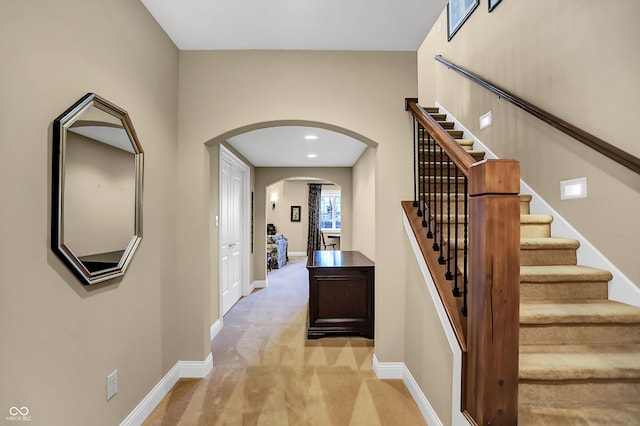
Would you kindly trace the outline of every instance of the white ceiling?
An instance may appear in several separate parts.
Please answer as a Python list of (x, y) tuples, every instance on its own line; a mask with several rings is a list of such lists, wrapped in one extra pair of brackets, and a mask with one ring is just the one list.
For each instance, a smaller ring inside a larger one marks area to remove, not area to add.
[(141, 0), (146, 7), (180, 50), (234, 50), (257, 49), (280, 50), (361, 50), (416, 51), (446, 5), (447, 0)]
[[(352, 167), (365, 149), (366, 144), (343, 134), (320, 128), (296, 126), (283, 126), (259, 129), (229, 138), (228, 142), (239, 152), (256, 167)], [(315, 140), (304, 139), (308, 135), (317, 136)], [(311, 154), (317, 157), (307, 157)]]
[[(416, 51), (446, 5), (446, 0), (140, 0), (180, 50), (307, 50)], [(275, 127), (250, 132), (230, 139), (230, 144), (257, 167), (314, 166), (330, 167), (352, 166), (366, 146), (362, 143), (342, 134), (322, 129), (312, 129), (320, 138), (312, 143), (301, 138), (308, 129), (297, 127)], [(311, 150), (319, 156), (311, 159), (306, 157)]]

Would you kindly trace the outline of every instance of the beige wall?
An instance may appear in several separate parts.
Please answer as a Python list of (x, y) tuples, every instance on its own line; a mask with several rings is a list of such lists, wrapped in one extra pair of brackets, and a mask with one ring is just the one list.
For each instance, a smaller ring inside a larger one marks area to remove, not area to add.
[[(118, 425), (177, 361), (173, 351), (177, 327), (167, 323), (164, 312), (174, 302), (166, 297), (166, 288), (175, 286), (175, 222), (178, 52), (140, 2), (127, 0), (100, 1), (96, 0), (54, 2), (47, 0), (12, 1), (2, 0), (0, 4), (0, 137), (0, 236), (0, 412), (3, 420), (11, 406), (28, 406), (33, 425), (91, 424), (96, 425)], [(87, 92), (94, 92), (128, 111), (145, 152), (144, 211), (144, 237), (124, 278), (90, 288), (84, 287), (50, 250), (51, 122)], [(120, 391), (110, 402), (106, 400), (106, 376), (117, 368)]]
[(353, 217), (352, 246), (353, 250), (360, 251), (372, 260), (375, 260), (376, 237), (375, 232), (376, 205), (375, 194), (375, 166), (376, 148), (367, 147), (352, 169), (353, 189)]
[[(266, 200), (266, 223), (272, 223), (276, 226), (277, 232), (285, 235), (288, 241), (288, 252), (306, 252), (306, 247), (307, 219), (308, 211), (306, 199), (308, 186), (306, 181), (288, 181), (284, 180), (267, 187)], [(291, 206), (301, 206), (300, 222), (291, 222)], [(274, 192), (278, 194), (278, 200), (274, 210), (271, 206), (271, 200), (270, 195)]]
[[(285, 181), (281, 180), (271, 185), (267, 186), (265, 199), (267, 204), (265, 207), (265, 219), (266, 223), (272, 223), (276, 225), (276, 229), (280, 232), (278, 225), (283, 225), (286, 218), (285, 206), (290, 202), (295, 202), (297, 201), (292, 193), (289, 200), (285, 194)], [(276, 200), (275, 209), (272, 205), (272, 200)], [(279, 204), (281, 208), (277, 208)]]
[[(486, 4), (481, 4), (450, 42), (446, 41), (446, 15), (440, 16), (441, 32), (434, 26), (418, 53), (420, 104), (431, 105), (437, 100), (500, 157), (520, 160), (522, 178), (635, 283), (640, 285), (640, 266), (633, 236), (640, 236), (640, 222), (636, 219), (640, 208), (640, 176), (617, 164), (475, 85), (434, 60), (432, 56), (439, 54), (534, 104), (640, 158), (640, 146), (634, 137), (637, 117), (640, 113), (640, 86), (637, 82), (637, 71), (640, 67), (640, 28), (635, 21), (640, 12), (640, 3), (634, 0), (594, 1), (569, 0), (555, 3), (504, 1), (491, 13), (487, 13)], [(588, 199), (559, 201), (559, 181), (586, 176), (588, 187)], [(493, 126), (479, 130), (478, 117), (489, 110), (493, 111)]]
[(407, 237), (405, 236), (404, 250), (406, 251), (406, 289), (405, 298), (406, 308), (404, 313), (406, 326), (405, 349), (405, 364), (439, 418), (444, 425), (451, 425), (452, 399), (453, 355), (426, 283)]
[[(181, 321), (184, 331), (181, 352), (183, 359), (203, 359), (208, 350), (208, 328), (212, 319), (218, 317), (215, 289), (213, 295), (209, 279), (217, 264), (208, 267), (208, 253), (217, 251), (210, 248), (209, 241), (217, 241), (217, 231), (207, 234), (209, 197), (217, 195), (217, 170), (212, 169), (207, 157), (212, 155), (205, 143), (214, 144), (236, 134), (257, 128), (278, 124), (312, 125), (342, 132), (371, 145), (378, 144), (376, 156), (376, 239), (386, 244), (376, 244), (376, 353), (381, 361), (402, 359), (402, 319), (396, 314), (403, 311), (404, 300), (402, 255), (397, 249), (402, 243), (401, 212), (400, 201), (412, 197), (410, 168), (411, 160), (411, 124), (403, 108), (404, 98), (417, 95), (416, 52), (314, 52), (232, 51), (218, 52), (184, 51), (180, 53), (178, 185), (182, 189), (175, 201), (180, 206), (178, 222), (178, 279), (184, 290), (177, 302), (184, 312)], [(263, 193), (256, 182), (255, 206), (266, 205), (258, 199)], [(256, 233), (265, 225), (255, 220)], [(265, 264), (261, 259), (253, 262), (257, 265)], [(203, 301), (210, 301), (210, 306), (204, 306)]]

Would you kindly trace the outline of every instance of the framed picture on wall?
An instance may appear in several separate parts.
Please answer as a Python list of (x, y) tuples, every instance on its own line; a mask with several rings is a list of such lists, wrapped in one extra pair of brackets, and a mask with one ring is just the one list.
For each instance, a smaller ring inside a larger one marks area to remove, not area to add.
[(301, 206), (291, 206), (291, 222), (300, 222), (301, 220)]
[(502, 0), (488, 0), (488, 11), (491, 12), (501, 1)]
[(477, 7), (479, 3), (479, 0), (450, 0), (447, 6), (448, 40), (452, 38), (472, 13)]

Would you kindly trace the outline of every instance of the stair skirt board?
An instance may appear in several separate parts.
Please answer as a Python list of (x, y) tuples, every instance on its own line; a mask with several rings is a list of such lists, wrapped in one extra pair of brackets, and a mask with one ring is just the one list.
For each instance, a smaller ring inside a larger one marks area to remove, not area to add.
[(170, 391), (180, 378), (204, 378), (210, 373), (213, 367), (213, 358), (211, 352), (204, 361), (178, 361), (122, 422), (120, 426), (133, 426), (141, 425), (149, 416), (162, 400)]
[[(532, 211), (536, 214), (544, 214), (553, 216), (554, 220), (551, 224), (551, 232), (554, 237), (573, 239), (580, 241), (580, 246), (577, 251), (578, 263), (596, 268), (607, 270), (613, 274), (613, 279), (608, 283), (609, 288), (608, 299), (640, 307), (640, 289), (621, 271), (567, 221), (545, 201), (529, 186), (521, 179), (520, 194), (529, 194), (533, 197), (530, 203)], [(464, 138), (474, 140), (474, 150), (485, 150), (487, 159), (495, 159), (499, 158), (479, 139), (474, 135), (440, 104), (435, 102), (440, 111), (447, 114), (447, 121), (455, 122), (454, 129), (464, 130)]]

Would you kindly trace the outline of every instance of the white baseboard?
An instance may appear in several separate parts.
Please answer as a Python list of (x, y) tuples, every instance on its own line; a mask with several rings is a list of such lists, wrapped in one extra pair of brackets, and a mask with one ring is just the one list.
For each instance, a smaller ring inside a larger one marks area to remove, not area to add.
[(211, 353), (207, 357), (204, 361), (180, 361), (178, 362), (180, 374), (180, 378), (203, 378), (207, 376), (213, 367), (213, 357)]
[(140, 426), (149, 416), (162, 400), (170, 391), (180, 378), (205, 378), (213, 368), (213, 361), (212, 354), (209, 354), (204, 361), (178, 361), (151, 391), (145, 397), (127, 417), (123, 421), (120, 426)]
[(305, 252), (288, 252), (288, 256), (293, 257), (306, 257), (307, 255), (307, 253)]
[(379, 362), (375, 353), (374, 352), (372, 363), (373, 370), (376, 375), (377, 379), (402, 379), (404, 370), (406, 367), (403, 362)]
[(413, 377), (409, 370), (403, 362), (379, 362), (375, 353), (373, 356), (373, 369), (378, 379), (402, 379), (428, 425), (431, 426), (437, 425), (442, 426), (443, 424), (438, 417), (435, 411)]
[(267, 281), (265, 280), (256, 280), (252, 283), (252, 287), (255, 288), (266, 288), (267, 286)]
[[(528, 185), (521, 180), (520, 192), (532, 195), (531, 208), (535, 214), (545, 214), (553, 216), (553, 222), (551, 223), (552, 235), (558, 237), (578, 240), (580, 244), (577, 253), (579, 263), (601, 269), (607, 270), (613, 274), (613, 278), (609, 283), (609, 299), (620, 302), (640, 307), (640, 288), (635, 284), (579, 232)], [(435, 105), (447, 114), (447, 120), (455, 122), (454, 129), (463, 130), (466, 139), (471, 139), (478, 144), (477, 148), (486, 152), (487, 158), (498, 158), (481, 140), (476, 137), (440, 104), (436, 101)]]
[(210, 328), (210, 340), (211, 342), (222, 328), (223, 324), (223, 323), (222, 319), (218, 319)]

